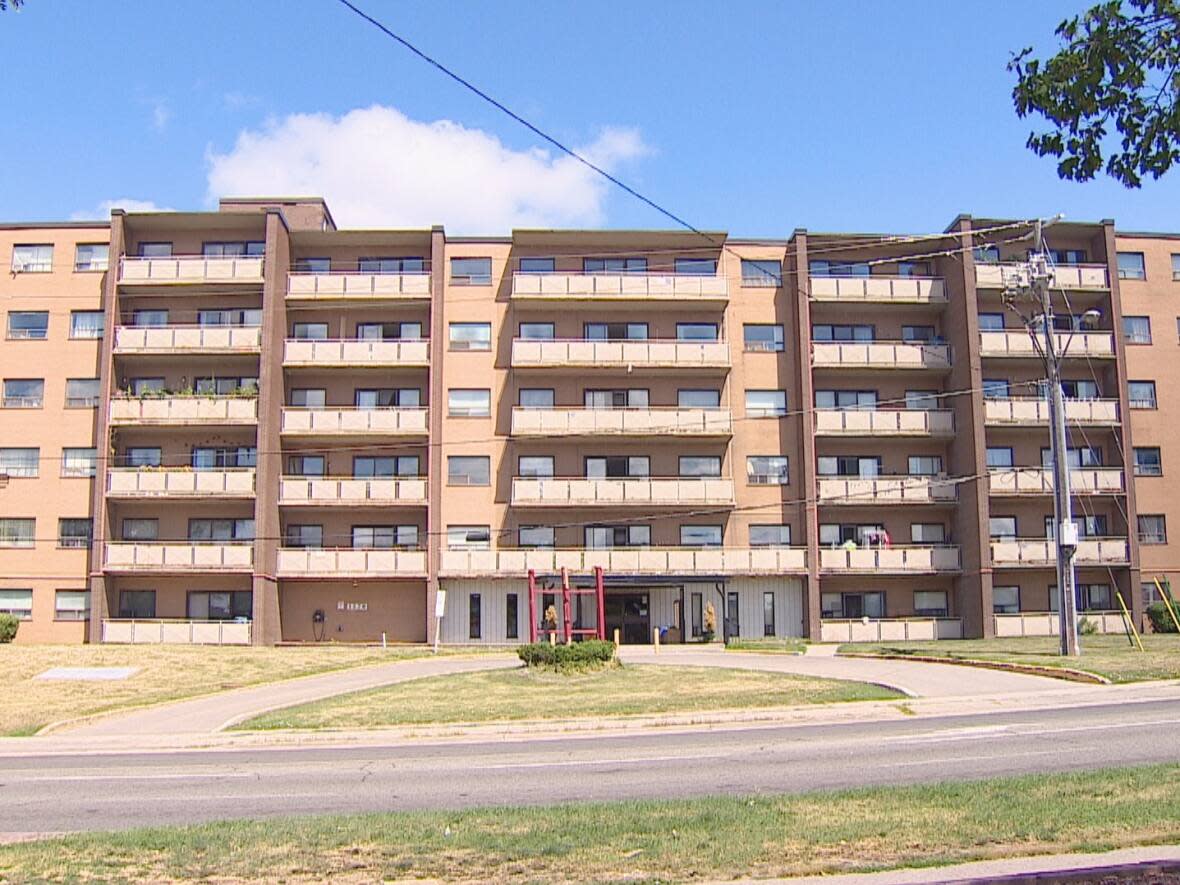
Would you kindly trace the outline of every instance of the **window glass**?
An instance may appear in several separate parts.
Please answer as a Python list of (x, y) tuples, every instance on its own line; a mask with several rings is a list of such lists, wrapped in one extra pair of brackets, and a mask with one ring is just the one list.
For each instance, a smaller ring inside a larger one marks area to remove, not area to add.
[(292, 476), (305, 476), (309, 477), (324, 476), (326, 467), (325, 457), (321, 455), (293, 455), (288, 458), (288, 474)]
[(519, 269), (521, 273), (551, 273), (555, 271), (555, 258), (533, 257), (521, 258), (519, 262)]
[(1050, 252), (1053, 263), (1059, 265), (1074, 265), (1087, 263), (1087, 254), (1085, 250), (1077, 249), (1051, 249)]
[(326, 404), (326, 391), (323, 389), (309, 389), (295, 388), (290, 391), (289, 405), (293, 407), (310, 408), (324, 408)]
[(152, 619), (156, 617), (156, 590), (121, 590), (119, 596), (119, 617), (123, 619)]
[(98, 378), (88, 378), (82, 379), (73, 378), (67, 379), (65, 404), (67, 408), (89, 408), (97, 406), (100, 398), (100, 383)]
[(1125, 341), (1130, 344), (1150, 344), (1152, 339), (1151, 334), (1150, 318), (1143, 316), (1123, 316), (1123, 324)]
[(164, 309), (137, 309), (132, 312), (132, 326), (140, 328), (151, 327), (163, 327), (168, 324), (169, 316), (168, 310)]
[(88, 621), (90, 616), (90, 592), (85, 590), (55, 590), (55, 608), (54, 619), (62, 621)]
[(720, 390), (679, 389), (677, 399), (677, 404), (679, 408), (715, 409), (720, 407)]
[(518, 533), (518, 545), (523, 548), (553, 548), (555, 544), (555, 532), (553, 526), (520, 526)]
[(316, 524), (288, 524), (284, 534), (284, 543), (286, 547), (306, 549), (321, 549), (323, 545), (323, 526)]
[(206, 327), (257, 327), (262, 325), (262, 309), (248, 308), (240, 309), (206, 309), (197, 311), (197, 321), (199, 326)]
[(771, 591), (764, 591), (763, 596), (763, 636), (772, 638), (775, 634), (775, 594)]
[(491, 350), (491, 327), (489, 323), (449, 323), (449, 345), (451, 350)]
[(680, 341), (718, 341), (718, 328), (716, 324), (710, 323), (677, 323), (676, 330), (676, 338)]
[(1020, 610), (1019, 598), (1021, 589), (1017, 586), (993, 586), (993, 611), (997, 614), (1018, 614)]
[(421, 394), (418, 388), (381, 388), (379, 389), (355, 389), (354, 394), (354, 405), (359, 409), (410, 408), (417, 408), (421, 406)]
[(743, 328), (744, 338), (744, 349), (748, 352), (766, 351), (773, 352), (780, 352), (784, 350), (784, 331), (782, 325), (766, 324), (745, 324)]
[(612, 323), (594, 322), (584, 324), (583, 333), (585, 340), (617, 341), (626, 340), (648, 340), (648, 323)]
[(535, 322), (524, 322), (519, 324), (519, 338), (529, 340), (553, 340), (555, 336), (555, 327), (553, 323)]
[(877, 403), (877, 391), (840, 390), (816, 390), (816, 409), (859, 410), (875, 410)]
[(519, 392), (519, 406), (527, 409), (549, 409), (554, 407), (554, 389), (522, 388)]
[(96, 448), (62, 448), (61, 477), (72, 477), (93, 478), (96, 474)]
[(418, 546), (418, 527), (414, 525), (372, 525), (368, 526), (351, 526), (351, 545), (353, 549), (379, 549), (414, 548)]
[(128, 447), (125, 451), (123, 458), (125, 466), (134, 468), (145, 467), (159, 467), (162, 462), (162, 450), (158, 447)]
[(937, 337), (934, 326), (929, 325), (902, 325), (902, 340), (906, 342), (924, 342), (928, 343), (936, 341)]
[(101, 339), (103, 335), (104, 315), (103, 311), (71, 311), (71, 319), (70, 338), (75, 339)]
[(42, 408), (44, 397), (44, 379), (5, 379), (3, 383), (3, 390), (2, 405), (4, 409)]
[(122, 523), (122, 531), (121, 536), (124, 541), (154, 541), (158, 539), (158, 520), (153, 518), (123, 518)]
[(650, 459), (646, 456), (591, 456), (585, 458), (584, 467), (586, 478), (613, 478), (646, 477), (650, 475)]
[(781, 390), (747, 390), (745, 394), (745, 401), (746, 415), (750, 417), (782, 417), (786, 415), (787, 407), (786, 392)]
[(90, 545), (92, 537), (92, 520), (88, 518), (58, 518), (58, 546), (64, 548), (84, 548)]
[(486, 456), (448, 456), (448, 485), (477, 486), (483, 486), (490, 485), (490, 458)]
[(12, 273), (47, 273), (52, 271), (53, 255), (53, 244), (36, 244), (34, 245), (14, 245), (12, 256)]
[(943, 544), (946, 540), (946, 533), (945, 526), (940, 523), (911, 523), (911, 542), (915, 544)]
[(651, 545), (650, 526), (646, 525), (631, 524), (619, 526), (586, 526), (584, 530), (584, 541), (586, 547), (596, 549), (609, 549), (619, 547), (645, 547)]
[(1001, 331), (1005, 329), (1004, 313), (980, 313), (978, 316), (979, 327), (981, 331)]
[(593, 409), (647, 408), (649, 403), (648, 391), (643, 389), (600, 390), (587, 388), (584, 392), (584, 407)]
[(810, 260), (809, 265), (809, 272), (811, 276), (826, 277), (867, 277), (871, 275), (870, 265), (866, 262), (857, 262), (818, 260)]
[(812, 330), (812, 337), (815, 342), (869, 342), (875, 340), (875, 328), (870, 325), (852, 325), (814, 324)]
[(187, 595), (187, 617), (193, 620), (223, 621), (228, 620), (250, 620), (252, 616), (252, 591), (189, 591)]
[(452, 525), (447, 527), (447, 543), (449, 549), (464, 549), (483, 550), (490, 549), (490, 527), (486, 525), (481, 526), (471, 525)]
[(1117, 252), (1117, 266), (1119, 279), (1140, 280), (1145, 279), (1145, 269), (1144, 254), (1140, 252)]
[(679, 477), (721, 477), (721, 458), (717, 456), (680, 456), (678, 461)]
[(680, 546), (689, 547), (719, 547), (722, 543), (722, 527), (718, 525), (681, 525), (680, 530)]
[(35, 518), (7, 517), (0, 517), (0, 547), (18, 548), (33, 547), (35, 543)]
[(989, 518), (989, 536), (994, 539), (1007, 538), (1013, 538), (1017, 537), (1017, 525), (1015, 516), (993, 516)]
[(1143, 544), (1167, 544), (1166, 529), (1166, 519), (1164, 515), (1146, 515), (1142, 514), (1137, 516), (1139, 541)]
[(899, 261), (897, 265), (897, 275), (902, 278), (925, 277), (931, 277), (931, 269), (928, 262), (910, 261)]
[(518, 473), (520, 477), (541, 478), (552, 478), (554, 474), (554, 456), (520, 456), (518, 460)]
[(323, 322), (298, 322), (293, 324), (292, 329), (292, 338), (299, 340), (327, 340), (328, 336), (328, 324)]
[(789, 471), (788, 458), (784, 456), (776, 456), (756, 455), (747, 457), (747, 476), (749, 484), (756, 485), (785, 485), (789, 483)]
[(8, 316), (7, 338), (12, 339), (43, 340), (47, 337), (49, 314), (45, 311), (9, 311)]
[(190, 518), (188, 522), (188, 539), (193, 542), (208, 542), (249, 541), (254, 539), (254, 532), (255, 524), (253, 519), (213, 518)]
[(505, 625), (506, 629), (505, 635), (507, 639), (517, 639), (519, 635), (519, 594), (515, 593), (508, 593), (506, 596), (506, 605), (505, 609), (506, 621)]
[(947, 595), (946, 591), (924, 591), (914, 590), (913, 595), (914, 611), (917, 616), (932, 617), (947, 617), (948, 613)]
[(1133, 451), (1134, 459), (1134, 475), (1139, 476), (1157, 476), (1162, 475), (1162, 463), (1160, 447), (1135, 447)]
[(40, 471), (41, 467), (41, 449), (23, 449), (7, 448), (0, 450), (0, 473), (10, 478), (35, 479)]
[(935, 476), (943, 473), (943, 464), (941, 456), (909, 456), (908, 461), (908, 471), (911, 476)]
[(791, 526), (783, 524), (751, 524), (749, 528), (749, 542), (751, 547), (791, 546)]
[(11, 615), (19, 620), (31, 620), (33, 593), (32, 589), (6, 589), (0, 589), (0, 614)]
[(587, 274), (600, 274), (604, 273), (615, 274), (646, 273), (648, 266), (646, 257), (611, 257), (607, 258), (583, 258), (583, 272)]
[(1173, 281), (1180, 281), (1180, 253), (1171, 253), (1171, 261), (1172, 277)]
[(748, 287), (778, 287), (782, 285), (782, 263), (776, 260), (741, 259), (741, 271), (742, 285)]
[(451, 258), (451, 285), (491, 285), (491, 258)]
[(1014, 466), (1014, 456), (1012, 447), (993, 447), (989, 446), (986, 453), (987, 465), (990, 468), (1010, 468)]
[(674, 269), (676, 274), (711, 276), (716, 273), (716, 260), (709, 258), (676, 258), (674, 262)]
[(481, 593), (469, 593), (468, 600), (468, 635), (470, 640), (478, 640), (482, 638), (482, 600)]
[(104, 271), (108, 269), (109, 259), (109, 244), (78, 244), (75, 253), (75, 271), (81, 272), (92, 271)]
[(141, 242), (138, 246), (138, 256), (145, 258), (163, 258), (170, 257), (173, 253), (173, 244), (170, 242)]
[(202, 253), (205, 257), (218, 258), (253, 256), (262, 256), (265, 251), (265, 243), (261, 241), (236, 241), (232, 242), (204, 242)]
[(1155, 381), (1127, 381), (1130, 408), (1136, 409), (1153, 409), (1157, 408)]
[(295, 260), (292, 270), (297, 273), (322, 274), (330, 273), (331, 269), (331, 259), (323, 257), (302, 257)]
[(484, 389), (453, 389), (448, 390), (448, 409), (449, 415), (457, 417), (485, 417), (490, 416), (490, 390)]
[(1009, 382), (1005, 379), (983, 379), (982, 384), (982, 394), (985, 399), (1008, 399), (1010, 396)]

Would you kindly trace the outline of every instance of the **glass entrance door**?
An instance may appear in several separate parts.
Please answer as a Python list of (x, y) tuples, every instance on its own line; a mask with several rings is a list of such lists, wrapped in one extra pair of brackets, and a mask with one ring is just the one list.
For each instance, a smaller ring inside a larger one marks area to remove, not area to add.
[(620, 641), (624, 644), (644, 644), (651, 641), (649, 593), (632, 593), (612, 594), (608, 593), (605, 598), (605, 614), (607, 637), (612, 639), (615, 628), (620, 631)]

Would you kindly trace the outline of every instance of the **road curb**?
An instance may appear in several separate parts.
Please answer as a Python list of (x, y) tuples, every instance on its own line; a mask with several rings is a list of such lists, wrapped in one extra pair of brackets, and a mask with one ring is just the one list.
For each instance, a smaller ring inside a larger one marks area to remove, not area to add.
[(1095, 673), (1071, 668), (1062, 668), (965, 658), (954, 658), (924, 655), (878, 654), (854, 652), (841, 652), (836, 656), (849, 658), (906, 661), (964, 666), (1052, 678), (1064, 681), (1101, 685), (1112, 685), (1112, 681)]

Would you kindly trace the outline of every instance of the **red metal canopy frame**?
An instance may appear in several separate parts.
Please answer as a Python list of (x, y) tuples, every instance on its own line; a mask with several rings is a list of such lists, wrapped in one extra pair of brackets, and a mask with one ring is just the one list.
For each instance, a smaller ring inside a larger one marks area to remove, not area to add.
[[(594, 567), (594, 586), (581, 588), (571, 587), (568, 570), (561, 568), (561, 590), (563, 609), (563, 620), (561, 641), (567, 644), (573, 642), (574, 637), (590, 637), (604, 640), (606, 636), (604, 579), (602, 567)], [(592, 628), (575, 628), (572, 624), (571, 597), (590, 595), (596, 596), (596, 607), (597, 613), (596, 626)], [(539, 634), (538, 623), (538, 597), (549, 591), (538, 586), (535, 571), (530, 569), (527, 574), (529, 587), (529, 608), (530, 642), (537, 642)], [(553, 630), (544, 632), (552, 634), (558, 631)]]

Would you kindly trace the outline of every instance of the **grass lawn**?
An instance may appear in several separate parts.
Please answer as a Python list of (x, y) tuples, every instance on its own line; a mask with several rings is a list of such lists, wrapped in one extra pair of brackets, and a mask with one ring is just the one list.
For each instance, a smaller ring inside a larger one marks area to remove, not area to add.
[(1180, 634), (1151, 634), (1142, 636), (1145, 652), (1140, 652), (1122, 635), (1081, 636), (1082, 654), (1080, 658), (1065, 659), (1058, 654), (1059, 640), (1055, 637), (1027, 637), (981, 640), (954, 640), (884, 643), (858, 643), (841, 645), (839, 651), (846, 652), (926, 655), (1010, 662), (1051, 667), (1067, 667), (1092, 672), (1116, 682), (1126, 682), (1180, 678)]
[(769, 639), (743, 639), (730, 641), (725, 647), (727, 651), (740, 651), (766, 653), (791, 654), (803, 654), (807, 645), (807, 640), (796, 638), (771, 638)]
[(532, 882), (670, 882), (860, 871), (1073, 851), (1090, 851), (1173, 842), (1180, 836), (1180, 766), (1170, 765), (935, 785), (880, 788), (790, 796), (722, 797), (689, 800), (574, 804), (564, 806), (276, 819), (84, 835), (0, 847), (0, 880), (17, 882), (214, 880), (355, 883), (389, 880)]
[[(62, 719), (196, 696), (233, 688), (426, 654), (429, 649), (413, 647), (387, 649), (343, 646), (302, 648), (82, 645), (50, 646), (0, 644), (0, 670), (4, 675), (3, 702), (0, 706), (0, 736), (27, 735), (50, 723)], [(133, 666), (141, 669), (127, 680), (98, 682), (37, 680), (32, 678), (51, 667)]]
[(241, 724), (240, 729), (357, 728), (413, 724), (559, 718), (706, 711), (723, 709), (781, 707), (799, 704), (894, 698), (901, 696), (893, 691), (865, 684), (753, 671), (669, 666), (628, 665), (569, 675), (524, 668), (433, 677), (336, 697), (267, 714)]

